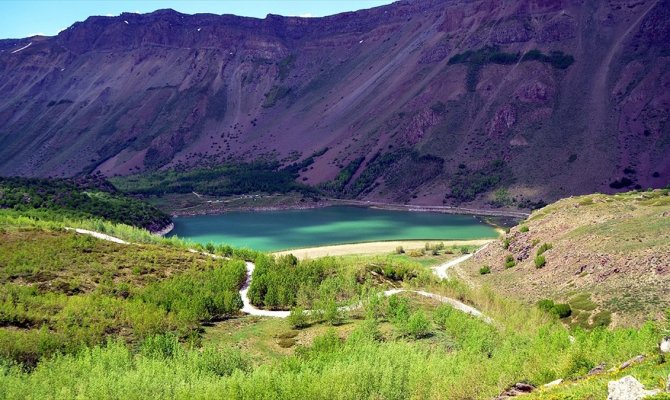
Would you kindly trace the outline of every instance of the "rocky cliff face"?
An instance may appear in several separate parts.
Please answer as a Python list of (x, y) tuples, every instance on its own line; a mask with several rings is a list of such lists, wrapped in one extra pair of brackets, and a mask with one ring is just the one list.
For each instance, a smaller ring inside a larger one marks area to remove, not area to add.
[[(344, 190), (353, 197), (430, 204), (473, 202), (548, 201), (569, 194), (666, 185), (670, 175), (670, 3), (644, 0), (577, 1), (413, 0), (362, 11), (309, 19), (269, 15), (263, 20), (225, 15), (185, 15), (169, 10), (112, 17), (90, 17), (55, 36), (0, 41), (0, 173), (4, 175), (70, 176), (97, 170), (108, 176), (265, 157), (291, 162), (328, 148), (299, 179), (314, 184), (332, 179), (353, 160), (365, 157)], [(492, 191), (507, 188), (494, 199)]]

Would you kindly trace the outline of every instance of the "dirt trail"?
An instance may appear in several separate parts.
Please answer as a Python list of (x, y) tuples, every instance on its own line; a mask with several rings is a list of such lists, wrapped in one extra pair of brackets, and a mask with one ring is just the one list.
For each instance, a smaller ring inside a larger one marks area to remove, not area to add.
[(467, 254), (452, 260), (446, 262), (433, 268), (433, 272), (441, 279), (447, 279), (447, 270), (458, 265), (472, 257), (474, 255), (482, 251), (489, 245), (491, 241), (488, 241), (485, 245), (479, 248), (475, 253)]
[(95, 237), (99, 239), (108, 241), (113, 242), (119, 244), (130, 244), (130, 243), (118, 238), (105, 234), (98, 232), (77, 228), (65, 228), (66, 230), (71, 231), (75, 231), (76, 233), (89, 235)]
[[(239, 292), (243, 302), (243, 307), (241, 311), (250, 315), (257, 316), (283, 318), (288, 318), (290, 311), (280, 311), (262, 310), (252, 305), (248, 295), (255, 266), (253, 262), (246, 262), (247, 277), (243, 286)], [(398, 289), (391, 289), (384, 292), (383, 295), (389, 297), (404, 292), (412, 293), (437, 300), (445, 304), (449, 304), (456, 309), (482, 319), (489, 324), (494, 321), (485, 315), (480, 311), (457, 300), (433, 293), (418, 290)], [(129, 245), (130, 243), (121, 239), (105, 234), (93, 231), (83, 229), (65, 228), (68, 230), (73, 230), (78, 233), (92, 236), (99, 239), (121, 244)], [(468, 259), (473, 254), (468, 254), (437, 267), (434, 271), (442, 280), (446, 275), (446, 270)], [(189, 252), (210, 256), (219, 259), (223, 257), (207, 253), (199, 252), (193, 249), (188, 249)], [(360, 305), (342, 307), (342, 311), (352, 310), (361, 306)]]

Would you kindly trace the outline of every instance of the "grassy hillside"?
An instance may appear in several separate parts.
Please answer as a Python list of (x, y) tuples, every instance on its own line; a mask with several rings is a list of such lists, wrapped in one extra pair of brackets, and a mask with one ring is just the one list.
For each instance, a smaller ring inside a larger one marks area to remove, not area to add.
[[(569, 303), (573, 310), (569, 323), (585, 327), (602, 324), (624, 325), (661, 317), (664, 310), (670, 306), (670, 281), (666, 278), (670, 270), (670, 197), (668, 189), (645, 192), (631, 192), (609, 196), (598, 194), (568, 198), (536, 211), (524, 222), (510, 231), (505, 237), (474, 257), (464, 269), (467, 278), (479, 284), (489, 285), (506, 294), (532, 302), (547, 298)], [(481, 274), (480, 269), (490, 267), (490, 273)]]
[(110, 184), (102, 178), (94, 175), (82, 178), (74, 179), (33, 179), (16, 177), (12, 178), (6, 178), (0, 177), (0, 209), (11, 209), (26, 213), (36, 210), (40, 213), (52, 213), (52, 219), (57, 216), (75, 218), (99, 218), (114, 222), (140, 227), (153, 231), (160, 231), (171, 223), (169, 216), (152, 206), (148, 204), (120, 193)]
[[(331, 258), (299, 261), (291, 256), (276, 258), (257, 253), (210, 245), (198, 248), (231, 258), (219, 259), (188, 251), (189, 243), (159, 238), (139, 229), (98, 220), (49, 219), (47, 214), (26, 216), (9, 209), (0, 212), (0, 398), (41, 398), (68, 399), (72, 397), (110, 399), (174, 398), (288, 399), (293, 398), (385, 399), (430, 398), (438, 399), (493, 398), (518, 381), (539, 387), (533, 398), (605, 398), (608, 380), (632, 373), (649, 387), (664, 387), (670, 366), (657, 352), (657, 342), (670, 328), (666, 318), (618, 328), (567, 326), (551, 312), (514, 300), (504, 288), (471, 287), (458, 280), (438, 281), (425, 262), (395, 255)], [(667, 191), (565, 200), (537, 212), (524, 224), (528, 229), (513, 228), (508, 249), (516, 249), (523, 235), (540, 234), (540, 227), (588, 226), (592, 214), (601, 224), (618, 220), (605, 212), (613, 203), (630, 212), (628, 223), (638, 220), (636, 236), (667, 231), (664, 225), (652, 224), (648, 231), (640, 227), (659, 220), (651, 216), (666, 213)], [(245, 277), (243, 259), (257, 262), (250, 294), (253, 303), (265, 308), (291, 309), (287, 320), (247, 316), (238, 312), (242, 305), (238, 291)], [(481, 310), (492, 322), (473, 317), (434, 300), (408, 293), (387, 297), (378, 294), (388, 288), (425, 290), (462, 301)], [(94, 228), (121, 236), (135, 244), (121, 245), (63, 230), (64, 226)], [(564, 245), (560, 236), (537, 236), (553, 244), (545, 247), (546, 264), (538, 270), (549, 270), (556, 253)], [(645, 249), (664, 256), (665, 242), (652, 239), (647, 245), (632, 242), (622, 246), (629, 252)], [(622, 372), (615, 367), (641, 353), (648, 359)], [(586, 378), (591, 368), (603, 364), (613, 371)], [(474, 257), (478, 262), (504, 244), (500, 243)], [(560, 377), (567, 382), (552, 389), (541, 386)], [(575, 219), (558, 223), (553, 219), (564, 212)], [(493, 265), (487, 279), (506, 273)], [(578, 302), (587, 309), (591, 300), (581, 295)], [(525, 259), (506, 272), (524, 269)], [(661, 296), (664, 288), (647, 288)], [(602, 207), (589, 214), (584, 207)], [(516, 282), (522, 287), (527, 284), (520, 278)], [(661, 313), (662, 303), (653, 308)]]
[(101, 344), (111, 338), (129, 343), (137, 343), (153, 335), (170, 333), (185, 339), (197, 340), (201, 321), (216, 319), (236, 313), (242, 305), (238, 290), (246, 275), (243, 261), (223, 261), (188, 252), (183, 248), (162, 244), (121, 245), (66, 231), (35, 227), (0, 214), (0, 358), (32, 366), (41, 358), (62, 352), (75, 352), (83, 346)]

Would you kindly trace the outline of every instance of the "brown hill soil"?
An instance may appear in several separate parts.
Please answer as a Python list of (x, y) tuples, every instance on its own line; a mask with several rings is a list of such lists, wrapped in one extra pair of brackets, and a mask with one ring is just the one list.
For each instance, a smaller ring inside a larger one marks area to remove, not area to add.
[[(568, 322), (585, 327), (606, 323), (611, 319), (613, 325), (635, 324), (650, 318), (659, 318), (670, 305), (670, 199), (666, 189), (650, 192), (632, 192), (610, 196), (599, 194), (568, 198), (536, 211), (522, 224), (514, 228), (501, 240), (493, 243), (459, 267), (457, 271), (472, 282), (493, 287), (511, 296), (520, 298), (528, 302), (535, 302), (546, 298), (571, 304), (574, 313)], [(547, 242), (552, 247), (543, 253), (547, 264), (537, 269), (535, 259), (538, 249)], [(512, 256), (516, 265), (506, 269), (505, 264), (507, 256)], [(491, 272), (482, 276), (479, 271), (484, 266), (490, 266)]]
[(91, 17), (52, 37), (0, 40), (0, 175), (69, 176), (98, 170), (108, 176), (261, 159), (275, 159), (286, 165), (318, 154), (313, 163), (301, 171), (297, 181), (315, 185), (331, 180), (351, 165), (338, 186), (336, 196), (386, 202), (432, 205), (471, 203), (527, 208), (568, 195), (665, 186), (670, 176), (670, 3), (662, 1), (495, 1), (409, 0), (371, 9), (319, 18), (269, 16), (262, 20), (224, 15), (185, 15), (166, 9), (143, 15), (127, 13), (114, 17)]

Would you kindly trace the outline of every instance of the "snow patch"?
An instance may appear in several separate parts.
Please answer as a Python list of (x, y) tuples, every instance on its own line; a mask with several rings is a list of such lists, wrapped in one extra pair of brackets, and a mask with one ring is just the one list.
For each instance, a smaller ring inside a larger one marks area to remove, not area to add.
[(361, 40), (360, 39), (359, 44), (361, 44), (365, 41), (363, 40)]
[(201, 28), (198, 28), (197, 31), (200, 32), (201, 30)]
[(11, 52), (11, 54), (17, 53), (31, 46), (32, 42), (29, 43), (29, 44), (25, 46)]
[(128, 25), (130, 23), (126, 20), (124, 20), (124, 23)]

